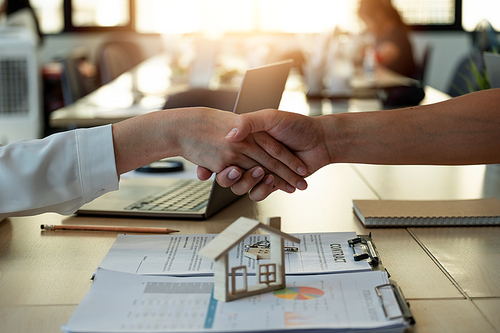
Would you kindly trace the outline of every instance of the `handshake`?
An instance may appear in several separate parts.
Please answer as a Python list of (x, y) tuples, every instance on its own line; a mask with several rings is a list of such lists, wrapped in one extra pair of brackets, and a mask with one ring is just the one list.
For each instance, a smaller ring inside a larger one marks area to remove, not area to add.
[(278, 189), (289, 193), (307, 188), (306, 177), (329, 163), (356, 163), (402, 165), (445, 165), (500, 164), (500, 130), (500, 89), (489, 89), (433, 104), (386, 111), (343, 113), (310, 117), (294, 113), (269, 109), (239, 115), (229, 112), (200, 107), (159, 111), (149, 113), (106, 126), (62, 132), (39, 140), (14, 142), (0, 147), (0, 216), (21, 216), (38, 214), (50, 211), (69, 215), (82, 205), (109, 191), (118, 189), (119, 175), (167, 157), (181, 156), (199, 166), (197, 172), (199, 180), (207, 180), (214, 172), (219, 185), (230, 188), (236, 194), (248, 193), (253, 201), (262, 200)]
[(166, 157), (181, 156), (199, 166), (197, 172), (199, 179), (206, 180), (215, 172), (217, 182), (224, 187), (230, 187), (235, 194), (249, 193), (251, 200), (262, 200), (274, 191), (279, 189), (289, 193), (308, 188), (305, 178), (324, 166), (333, 163), (356, 163), (402, 165), (460, 165), (500, 163), (500, 155), (497, 144), (500, 140), (498, 108), (500, 104), (500, 89), (490, 89), (451, 99), (441, 103), (384, 111), (330, 114), (316, 117), (310, 117), (294, 113), (269, 109), (238, 115), (228, 112), (205, 108), (181, 109), (155, 112), (127, 120), (113, 125), (116, 167), (119, 174)]
[[(309, 117), (293, 113), (269, 109), (237, 116), (234, 126), (225, 137), (228, 144), (237, 145), (241, 148), (240, 152), (233, 155), (231, 160), (237, 164), (226, 167), (217, 173), (216, 180), (223, 187), (230, 187), (235, 194), (241, 195), (248, 192), (251, 199), (255, 201), (263, 200), (271, 193), (279, 189), (292, 194), (296, 189), (304, 190), (308, 187), (304, 178), (313, 173), (321, 167), (330, 163), (329, 154), (324, 141), (324, 135), (321, 122)], [(199, 179), (206, 180), (211, 177), (212, 171), (206, 167), (198, 166), (197, 174)], [(247, 164), (246, 157), (258, 163), (248, 168), (242, 167), (238, 163)], [(246, 158), (238, 158), (242, 153)]]

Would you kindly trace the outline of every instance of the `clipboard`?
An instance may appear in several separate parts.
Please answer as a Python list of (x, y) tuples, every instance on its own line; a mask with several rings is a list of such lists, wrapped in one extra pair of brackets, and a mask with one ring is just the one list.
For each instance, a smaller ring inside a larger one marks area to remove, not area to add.
[[(414, 325), (416, 321), (411, 311), (409, 302), (406, 299), (401, 289), (395, 281), (390, 278), (390, 273), (384, 267), (370, 233), (367, 235), (359, 235), (355, 238), (349, 239), (348, 243), (353, 252), (354, 261), (367, 260), (373, 270), (384, 270), (388, 273), (390, 283), (382, 285), (376, 286), (375, 290), (378, 296), (385, 314), (388, 319), (394, 319), (402, 317), (407, 320), (410, 325)], [(391, 292), (395, 297), (399, 311), (397, 315), (393, 315), (394, 309), (394, 305), (386, 295)]]
[[(298, 274), (291, 274), (287, 278), (292, 280), (288, 288), (282, 289), (278, 294), (266, 293), (259, 297), (260, 302), (245, 302), (232, 309), (239, 317), (238, 323), (230, 322), (231, 325), (245, 323), (255, 320), (256, 312), (262, 317), (276, 310), (270, 318), (281, 318), (275, 324), (262, 320), (257, 331), (268, 332), (281, 332), (290, 331), (283, 320), (290, 319), (292, 324), (298, 324), (294, 319), (299, 319), (303, 331), (340, 332), (349, 326), (352, 330), (383, 331), (381, 327), (400, 333), (415, 323), (407, 302), (398, 285), (391, 279), (381, 260), (371, 236), (358, 236), (355, 232), (351, 232), (340, 240), (332, 240), (343, 249), (342, 257), (352, 262), (352, 255), (367, 253), (359, 257), (358, 261), (366, 260), (373, 264), (359, 262), (364, 268), (356, 271), (335, 273), (329, 272)], [(127, 317), (136, 324), (148, 325), (154, 313), (165, 313), (165, 303), (177, 312), (179, 302), (184, 302), (188, 293), (190, 302), (196, 298), (203, 306), (197, 310), (199, 314), (196, 318), (200, 319), (190, 332), (198, 332), (222, 329), (223, 320), (216, 320), (216, 301), (213, 297), (213, 277), (204, 275), (190, 276), (153, 275), (121, 272), (99, 267), (96, 280), (88, 293), (77, 308), (66, 326), (65, 332), (101, 332), (103, 326), (88, 318), (95, 318), (95, 314), (110, 308), (115, 309), (116, 315), (103, 318), (108, 329), (110, 324), (114, 325), (116, 333), (122, 329), (124, 313), (149, 313), (148, 317), (143, 315)], [(329, 315), (334, 308), (346, 321), (340, 326), (330, 320)], [(260, 239), (249, 238), (245, 244), (250, 244), (249, 248), (267, 248), (267, 242), (255, 242)], [(304, 302), (318, 303), (330, 305), (318, 309)], [(327, 291), (340, 290), (347, 297), (341, 299), (335, 294)], [(370, 311), (376, 311), (376, 318), (361, 317)], [(144, 297), (154, 303), (133, 302), (140, 297)], [(166, 332), (178, 332), (178, 327), (162, 328)], [(322, 238), (324, 247), (331, 248), (331, 242), (323, 242), (328, 238)], [(151, 308), (150, 304), (157, 304), (161, 309)], [(316, 246), (308, 246), (315, 249), (311, 253), (318, 253)], [(349, 307), (345, 304), (351, 300), (355, 301)], [(187, 307), (186, 313), (191, 313), (191, 307)], [(369, 326), (374, 319), (377, 325)], [(349, 320), (359, 315), (359, 320)], [(315, 240), (315, 234), (307, 234)], [(123, 296), (130, 300), (124, 303)], [(349, 247), (351, 243), (353, 249), (351, 254)], [(323, 309), (327, 313), (318, 315)], [(317, 325), (321, 319), (321, 330)], [(318, 300), (321, 296), (326, 299)]]

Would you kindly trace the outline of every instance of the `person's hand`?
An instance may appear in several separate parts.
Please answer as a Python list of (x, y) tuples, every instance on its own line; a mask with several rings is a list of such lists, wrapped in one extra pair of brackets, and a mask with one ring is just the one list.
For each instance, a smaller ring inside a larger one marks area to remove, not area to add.
[[(287, 148), (304, 162), (308, 171), (308, 175), (312, 174), (320, 168), (330, 163), (330, 158), (325, 141), (325, 133), (320, 118), (313, 118), (293, 113), (269, 109), (240, 115), (237, 118), (233, 128), (226, 138), (229, 142), (238, 142), (242, 140), (252, 133), (264, 131), (277, 140), (284, 144)], [(235, 180), (229, 177), (230, 167), (226, 172), (217, 174), (217, 182), (223, 186), (231, 186), (233, 192), (244, 192), (250, 190), (250, 197), (254, 200), (258, 201), (263, 199), (276, 189), (252, 177), (247, 172)]]
[[(296, 190), (280, 178), (272, 174), (266, 174), (264, 169), (262, 167), (258, 166), (246, 171), (236, 166), (232, 166), (225, 169), (216, 175), (216, 181), (223, 187), (231, 187), (232, 192), (238, 195), (242, 195), (249, 192), (249, 197), (254, 201), (260, 201), (266, 198), (271, 193), (279, 189), (291, 194)], [(211, 177), (212, 173), (211, 171), (205, 168), (198, 166), (197, 173), (199, 180), (207, 180)]]
[(180, 150), (179, 154), (196, 164), (216, 173), (220, 172), (229, 166), (238, 166), (244, 170), (251, 169), (259, 165), (276, 175), (279, 181), (273, 184), (289, 192), (293, 192), (296, 188), (305, 189), (307, 184), (301, 175), (305, 175), (307, 171), (304, 163), (294, 155), (283, 145), (264, 132), (252, 134), (234, 144), (228, 141), (223, 137), (232, 127), (237, 117), (235, 114), (206, 108), (196, 108), (183, 111), (189, 113), (189, 117), (182, 117), (176, 125), (177, 131), (184, 131), (190, 135), (182, 134), (177, 135)]
[(312, 174), (320, 168), (330, 163), (330, 159), (326, 143), (324, 130), (321, 121), (321, 117), (310, 117), (290, 112), (282, 111), (270, 109), (255, 112), (243, 114), (237, 117), (232, 130), (226, 136), (227, 141), (235, 143), (245, 139), (248, 135), (258, 132), (266, 132), (272, 137), (281, 143), (302, 161), (304, 162), (308, 171), (307, 175)]

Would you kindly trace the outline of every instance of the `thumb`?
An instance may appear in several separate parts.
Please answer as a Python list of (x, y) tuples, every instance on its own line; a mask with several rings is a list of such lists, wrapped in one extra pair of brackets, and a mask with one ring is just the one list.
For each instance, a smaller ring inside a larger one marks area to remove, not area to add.
[(212, 176), (212, 172), (209, 169), (199, 166), (197, 168), (197, 175), (198, 179), (202, 180), (203, 181), (207, 180)]
[(232, 142), (237, 142), (241, 141), (247, 137), (251, 133), (270, 130), (269, 129), (273, 127), (270, 121), (271, 113), (275, 110), (263, 110), (239, 115), (236, 119), (233, 129), (227, 134), (226, 139)]

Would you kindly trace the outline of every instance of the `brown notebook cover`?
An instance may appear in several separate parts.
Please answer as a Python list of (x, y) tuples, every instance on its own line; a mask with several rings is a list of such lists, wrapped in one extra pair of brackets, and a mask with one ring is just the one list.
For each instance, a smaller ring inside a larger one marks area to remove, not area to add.
[(418, 226), (457, 226), (500, 225), (500, 200), (496, 198), (491, 198), (487, 199), (422, 201), (394, 200), (353, 200), (353, 208), (356, 214), (363, 224), (368, 227), (395, 227)]

